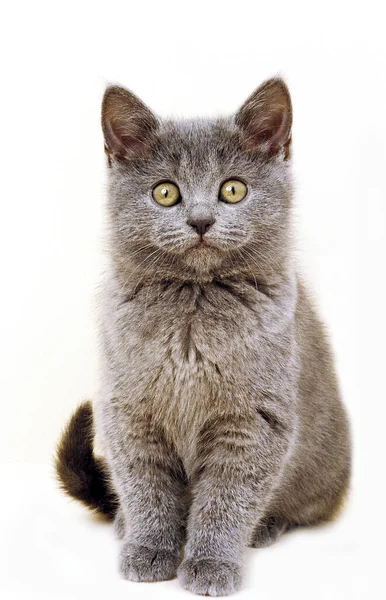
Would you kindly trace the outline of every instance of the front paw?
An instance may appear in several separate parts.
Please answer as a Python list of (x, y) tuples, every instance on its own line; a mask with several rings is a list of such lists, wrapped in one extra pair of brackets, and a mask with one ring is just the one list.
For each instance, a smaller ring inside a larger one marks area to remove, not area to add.
[(180, 559), (179, 555), (166, 550), (161, 550), (153, 549), (129, 543), (126, 543), (121, 551), (120, 560), (120, 571), (122, 576), (126, 579), (133, 581), (143, 581), (147, 582), (169, 580), (176, 577), (177, 569)]
[(239, 565), (235, 563), (216, 559), (188, 559), (183, 562), (178, 570), (178, 577), (182, 587), (196, 594), (214, 596), (222, 596), (231, 594), (240, 589), (241, 583), (241, 569)]

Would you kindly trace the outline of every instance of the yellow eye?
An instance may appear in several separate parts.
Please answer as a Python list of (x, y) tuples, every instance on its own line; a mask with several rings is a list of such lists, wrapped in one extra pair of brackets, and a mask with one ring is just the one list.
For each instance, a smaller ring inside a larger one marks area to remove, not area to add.
[(220, 189), (220, 193), (219, 197), (223, 202), (230, 203), (237, 203), (244, 199), (247, 193), (247, 187), (241, 180), (231, 179), (233, 180), (228, 180), (223, 183)]
[(168, 207), (172, 206), (176, 204), (180, 201), (180, 192), (178, 186), (171, 182), (164, 182), (159, 184), (153, 189), (152, 194), (155, 201), (159, 204), (163, 206)]

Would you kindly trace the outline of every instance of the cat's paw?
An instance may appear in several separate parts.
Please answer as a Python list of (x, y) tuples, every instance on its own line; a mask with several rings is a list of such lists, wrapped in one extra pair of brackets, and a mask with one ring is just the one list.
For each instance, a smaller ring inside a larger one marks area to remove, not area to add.
[(120, 556), (120, 573), (126, 579), (133, 581), (145, 581), (147, 582), (169, 580), (176, 577), (177, 569), (180, 559), (179, 555), (166, 550), (161, 550), (153, 549), (129, 543), (126, 543), (122, 549)]
[(214, 596), (223, 596), (231, 594), (240, 589), (242, 577), (240, 566), (236, 563), (214, 559), (186, 559), (180, 566), (178, 570), (178, 578), (182, 587), (196, 594)]
[(261, 548), (269, 546), (278, 540), (284, 532), (288, 529), (289, 525), (287, 521), (279, 517), (272, 516), (263, 519), (257, 526), (253, 533), (249, 546), (255, 548)]

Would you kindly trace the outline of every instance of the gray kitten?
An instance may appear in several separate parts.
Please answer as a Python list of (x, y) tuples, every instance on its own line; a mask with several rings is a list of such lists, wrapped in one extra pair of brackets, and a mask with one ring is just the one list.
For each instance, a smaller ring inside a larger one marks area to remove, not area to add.
[(315, 524), (334, 516), (348, 488), (350, 469), (349, 431), (325, 332), (295, 271), (291, 249), (291, 100), (284, 81), (272, 78), (254, 92), (234, 117), (211, 120), (170, 121), (158, 118), (131, 92), (116, 86), (108, 88), (103, 99), (102, 122), (109, 169), (109, 200), (110, 264), (101, 301), (102, 384), (95, 410), (96, 430), (104, 445), (105, 459), (93, 454), (93, 412), (90, 403), (83, 404), (71, 419), (58, 448), (57, 471), (63, 486), (70, 495), (115, 519), (117, 531), (123, 540), (119, 566), (123, 577), (136, 581), (169, 580), (177, 575), (183, 587), (199, 594), (226, 595), (240, 588), (245, 547), (264, 547), (294, 526)]

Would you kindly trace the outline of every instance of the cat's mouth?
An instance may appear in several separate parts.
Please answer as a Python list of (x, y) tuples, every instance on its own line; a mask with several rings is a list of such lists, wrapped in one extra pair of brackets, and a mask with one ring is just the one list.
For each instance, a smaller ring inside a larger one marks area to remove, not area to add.
[(201, 237), (191, 245), (190, 248), (203, 250), (204, 249), (214, 249), (215, 245), (204, 237)]
[(201, 248), (199, 249), (210, 247), (211, 245), (208, 241), (203, 238), (200, 238), (194, 245), (195, 248)]

